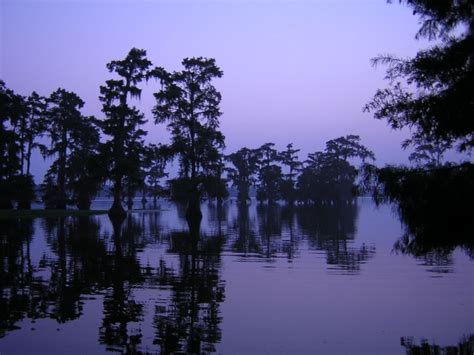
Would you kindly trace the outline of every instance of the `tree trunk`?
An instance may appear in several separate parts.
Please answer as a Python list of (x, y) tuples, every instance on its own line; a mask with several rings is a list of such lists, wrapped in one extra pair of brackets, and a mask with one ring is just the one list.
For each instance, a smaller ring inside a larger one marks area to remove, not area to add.
[(65, 191), (66, 179), (66, 160), (67, 148), (66, 144), (67, 137), (67, 133), (63, 132), (62, 141), (64, 148), (60, 152), (59, 162), (58, 181), (58, 193), (56, 205), (56, 209), (66, 209), (66, 195)]
[(146, 197), (146, 191), (145, 187), (143, 187), (142, 192), (142, 201), (141, 199), (142, 205), (142, 209), (145, 209), (146, 207), (147, 200)]
[(79, 210), (90, 210), (91, 200), (87, 192), (79, 192), (79, 196), (77, 198), (77, 206)]
[(190, 196), (186, 212), (186, 218), (189, 223), (193, 223), (197, 221), (201, 222), (202, 216), (202, 215), (200, 207), (200, 199), (199, 192), (197, 188), (198, 187), (194, 185), (190, 194)]
[(122, 205), (121, 196), (121, 188), (122, 184), (120, 178), (119, 178), (115, 181), (114, 188), (114, 198), (113, 203), (108, 213), (110, 217), (111, 216), (124, 216), (127, 214), (126, 213)]
[(31, 159), (32, 149), (32, 143), (31, 140), (28, 144), (26, 159), (26, 175), (29, 176), (30, 174)]
[(133, 196), (130, 194), (128, 194), (127, 199), (127, 206), (128, 210), (132, 210), (133, 208)]
[(31, 209), (31, 201), (29, 200), (20, 200), (19, 199), (17, 208), (20, 209), (27, 210)]

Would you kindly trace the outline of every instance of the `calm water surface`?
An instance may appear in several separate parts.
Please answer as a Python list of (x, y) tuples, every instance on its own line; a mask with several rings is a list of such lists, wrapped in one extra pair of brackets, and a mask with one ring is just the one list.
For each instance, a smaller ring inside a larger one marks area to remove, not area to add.
[(369, 199), (361, 198), (353, 205), (294, 208), (259, 206), (254, 202), (246, 209), (228, 201), (222, 208), (207, 203), (203, 205), (203, 218), (199, 231), (194, 228), (190, 232), (184, 217), (184, 207), (162, 201), (159, 210), (133, 212), (121, 223), (112, 223), (107, 216), (0, 220), (0, 354), (91, 354), (109, 351), (124, 353), (203, 353), (214, 352), (226, 354), (406, 354), (436, 346), (446, 351), (446, 347), (473, 344), (474, 324), (474, 265), (472, 250), (437, 250), (423, 255), (406, 253), (395, 245), (404, 234), (404, 228), (390, 206), (375, 207)]

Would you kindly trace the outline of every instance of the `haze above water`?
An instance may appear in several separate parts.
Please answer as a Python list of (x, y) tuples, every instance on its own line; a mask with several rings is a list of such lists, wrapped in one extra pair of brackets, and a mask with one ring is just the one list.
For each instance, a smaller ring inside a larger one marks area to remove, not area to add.
[[(229, 201), (221, 208), (205, 202), (199, 238), (189, 232), (183, 206), (161, 201), (159, 211), (131, 212), (123, 224), (112, 225), (107, 216), (0, 220), (0, 240), (2, 244), (2, 294), (0, 348), (1, 354), (72, 353), (101, 353), (106, 350), (150, 353), (176, 351), (239, 354), (285, 353), (290, 354), (402, 354), (407, 352), (403, 344), (419, 344), (424, 340), (440, 346), (454, 346), (474, 333), (474, 287), (473, 283), (474, 261), (468, 256), (469, 250), (439, 251), (419, 256), (405, 255), (393, 245), (404, 235), (404, 229), (390, 206), (375, 207), (370, 199), (359, 198), (356, 204), (329, 205), (290, 208), (252, 204), (247, 209)], [(97, 202), (95, 208), (104, 208), (103, 203)]]

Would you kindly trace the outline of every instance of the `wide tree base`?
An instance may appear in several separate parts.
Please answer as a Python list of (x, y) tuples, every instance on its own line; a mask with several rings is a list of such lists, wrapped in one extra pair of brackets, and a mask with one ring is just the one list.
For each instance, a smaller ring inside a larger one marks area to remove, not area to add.
[(125, 217), (126, 216), (126, 212), (120, 203), (118, 203), (114, 202), (108, 213), (109, 216)]

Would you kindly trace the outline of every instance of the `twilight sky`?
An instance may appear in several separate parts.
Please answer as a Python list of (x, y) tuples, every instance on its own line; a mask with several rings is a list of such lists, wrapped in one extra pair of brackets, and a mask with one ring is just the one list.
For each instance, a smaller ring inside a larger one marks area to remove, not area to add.
[[(362, 111), (363, 106), (384, 83), (384, 68), (371, 68), (369, 60), (378, 54), (391, 53), (404, 57), (414, 55), (424, 44), (413, 39), (418, 27), (418, 20), (406, 6), (387, 4), (385, 0), (96, 0), (0, 0), (0, 78), (17, 93), (28, 95), (34, 90), (43, 95), (48, 95), (59, 87), (76, 92), (87, 104), (82, 112), (100, 117), (99, 86), (111, 77), (104, 65), (111, 60), (123, 58), (132, 47), (144, 48), (152, 62), (169, 70), (179, 70), (182, 58), (194, 56), (214, 57), (225, 75), (214, 83), (223, 95), (221, 125), (229, 153), (243, 146), (256, 147), (266, 142), (274, 142), (280, 150), (289, 142), (302, 149), (301, 160), (309, 152), (323, 149), (326, 140), (351, 133), (360, 135), (364, 144), (375, 152), (379, 164), (407, 162), (408, 152), (401, 151), (400, 144), (407, 132), (395, 132)], [(156, 82), (141, 85), (145, 88), (141, 101), (136, 103), (148, 117), (148, 141), (165, 142), (168, 136), (162, 127), (153, 126), (151, 114), (153, 100), (152, 93), (159, 89)], [(44, 173), (44, 165), (38, 157), (33, 174)]]

